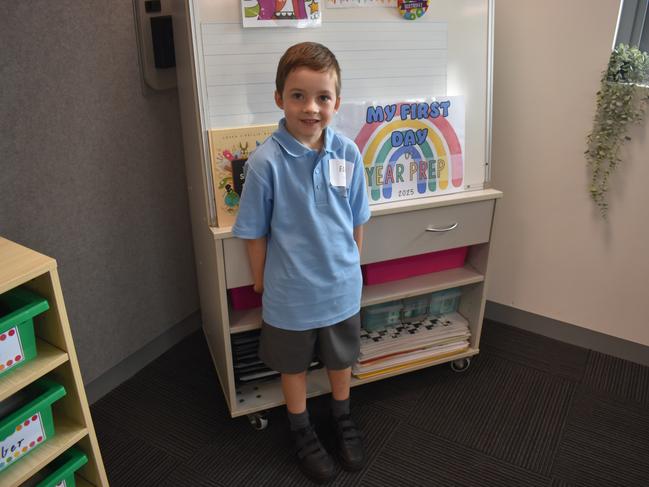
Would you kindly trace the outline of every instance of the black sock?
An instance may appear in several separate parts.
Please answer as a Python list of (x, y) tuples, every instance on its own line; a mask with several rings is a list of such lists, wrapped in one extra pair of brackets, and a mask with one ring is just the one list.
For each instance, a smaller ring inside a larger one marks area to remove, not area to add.
[(310, 425), (310, 421), (309, 414), (307, 408), (301, 413), (294, 414), (287, 410), (287, 413), (291, 431), (295, 431), (306, 427)]
[(331, 406), (331, 411), (334, 418), (338, 418), (344, 415), (349, 415), (350, 411), (350, 398), (343, 400), (337, 400), (332, 397)]

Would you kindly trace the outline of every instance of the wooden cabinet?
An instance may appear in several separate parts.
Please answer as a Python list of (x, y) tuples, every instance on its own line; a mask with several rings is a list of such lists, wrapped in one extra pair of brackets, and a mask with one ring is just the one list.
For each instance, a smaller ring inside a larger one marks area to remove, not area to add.
[(35, 318), (34, 327), (37, 343), (37, 357), (4, 376), (0, 376), (0, 401), (5, 400), (39, 378), (46, 376), (53, 379), (65, 387), (66, 395), (53, 404), (55, 435), (20, 461), (0, 473), (0, 484), (4, 487), (14, 487), (22, 484), (70, 447), (76, 446), (85, 452), (89, 462), (77, 472), (77, 486), (109, 486), (101, 457), (80, 372), (64, 303), (55, 260), (0, 237), (0, 294), (19, 286), (29, 288), (48, 300), (50, 309)]
[[(365, 227), (365, 233), (362, 263), (370, 263), (463, 246), (469, 247), (466, 263), (463, 267), (365, 287), (362, 294), (362, 307), (458, 287), (462, 290), (459, 311), (468, 321), (471, 332), (470, 346), (467, 351), (423, 365), (418, 365), (364, 380), (352, 379), (354, 386), (438, 364), (466, 358), (478, 353), (485, 302), (486, 280), (491, 231), (496, 200), (503, 195), (499, 191), (489, 189), (444, 196), (419, 199), (371, 207), (372, 217)], [(227, 289), (252, 284), (244, 242), (232, 236), (230, 229), (212, 228), (216, 287), (207, 293), (212, 297), (210, 308), (219, 303), (212, 313), (204, 313), (204, 329), (230, 411), (232, 416), (249, 415), (284, 403), (279, 381), (272, 381), (242, 386), (235, 385), (230, 335), (259, 328), (261, 324), (261, 309), (235, 310), (228, 305)], [(310, 371), (308, 383), (308, 397), (326, 393), (330, 390), (325, 370)]]

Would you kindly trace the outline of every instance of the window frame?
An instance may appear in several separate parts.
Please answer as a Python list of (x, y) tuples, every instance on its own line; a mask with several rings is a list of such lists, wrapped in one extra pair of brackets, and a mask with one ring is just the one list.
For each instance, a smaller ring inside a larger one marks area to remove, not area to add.
[(622, 0), (618, 21), (614, 47), (622, 43), (637, 47), (643, 51), (649, 51), (649, 0)]

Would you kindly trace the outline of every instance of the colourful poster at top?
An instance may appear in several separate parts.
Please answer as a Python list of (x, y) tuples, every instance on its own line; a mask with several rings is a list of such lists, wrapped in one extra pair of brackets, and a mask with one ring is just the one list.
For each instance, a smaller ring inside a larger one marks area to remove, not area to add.
[(321, 17), (320, 0), (241, 0), (242, 7), (243, 27), (317, 27), (321, 25)]
[(363, 157), (370, 204), (375, 204), (459, 192), (464, 190), (465, 105), (463, 97), (437, 97), (414, 101), (399, 101), (384, 103), (371, 102), (342, 104), (333, 124), (334, 128), (355, 141)]

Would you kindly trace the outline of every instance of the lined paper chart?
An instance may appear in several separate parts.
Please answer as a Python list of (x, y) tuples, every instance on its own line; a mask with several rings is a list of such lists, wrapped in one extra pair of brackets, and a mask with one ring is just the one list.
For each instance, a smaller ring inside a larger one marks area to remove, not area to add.
[(281, 56), (289, 46), (300, 42), (311, 41), (322, 43), (331, 49), (338, 59), (342, 73), (342, 97), (345, 102), (358, 102), (398, 98), (404, 100), (447, 95), (448, 37), (447, 23), (442, 21), (415, 23), (399, 21), (366, 22), (350, 21), (328, 22), (319, 29), (242, 29), (239, 22), (214, 22), (201, 24), (202, 54), (205, 84), (206, 110), (205, 118), (209, 129), (275, 123), (283, 116), (274, 101), (276, 67)]

